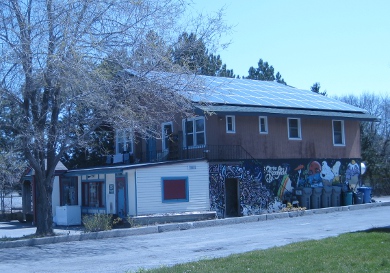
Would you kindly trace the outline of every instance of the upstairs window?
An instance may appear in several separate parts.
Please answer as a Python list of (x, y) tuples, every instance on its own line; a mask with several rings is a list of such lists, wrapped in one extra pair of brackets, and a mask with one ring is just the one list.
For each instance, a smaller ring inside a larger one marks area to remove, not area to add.
[(173, 130), (173, 126), (172, 122), (162, 123), (162, 146), (163, 150), (167, 150), (169, 149), (169, 145), (170, 139), (172, 135)]
[(235, 133), (235, 116), (229, 116), (231, 115), (227, 116), (226, 117), (226, 132), (229, 133)]
[(183, 120), (184, 136), (184, 146), (191, 147), (201, 146), (206, 144), (205, 127), (205, 121), (204, 117), (195, 117), (197, 118), (187, 119)]
[(333, 135), (333, 144), (336, 146), (344, 146), (345, 144), (345, 140), (344, 125), (344, 121), (338, 120), (334, 120), (332, 121)]
[(260, 134), (268, 134), (268, 126), (267, 117), (265, 116), (260, 116), (259, 119), (259, 130)]
[(300, 140), (301, 138), (301, 120), (298, 118), (289, 118), (287, 119), (288, 123), (288, 137), (289, 139)]
[(116, 135), (116, 154), (131, 153), (133, 153), (133, 135), (131, 131), (129, 130), (117, 130)]

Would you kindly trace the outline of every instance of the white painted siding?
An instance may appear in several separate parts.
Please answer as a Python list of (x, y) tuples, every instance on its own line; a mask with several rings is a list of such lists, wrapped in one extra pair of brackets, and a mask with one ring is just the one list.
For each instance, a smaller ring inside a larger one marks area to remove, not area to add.
[[(158, 213), (180, 212), (201, 211), (209, 210), (210, 206), (209, 201), (209, 176), (208, 163), (205, 161), (199, 161), (195, 162), (187, 162), (143, 168), (136, 169), (137, 208), (137, 215), (153, 214)], [(162, 202), (162, 177), (188, 177), (189, 197), (188, 202)]]
[(60, 189), (59, 180), (59, 176), (55, 176), (54, 179), (53, 183), (52, 200), (52, 210), (53, 218), (56, 214), (56, 207), (59, 206), (60, 206)]

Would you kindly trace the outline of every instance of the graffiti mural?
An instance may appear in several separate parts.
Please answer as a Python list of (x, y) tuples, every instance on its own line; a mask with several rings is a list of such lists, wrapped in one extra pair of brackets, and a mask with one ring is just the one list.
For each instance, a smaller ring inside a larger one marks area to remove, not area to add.
[(222, 164), (210, 164), (209, 170), (210, 188), (210, 198), (211, 210), (215, 210), (219, 218), (225, 217), (225, 211), (226, 207), (225, 200), (225, 179), (230, 178), (237, 179), (239, 187), (239, 197), (240, 215), (244, 216), (281, 210), (288, 203), (299, 205), (296, 194), (296, 189), (308, 187), (341, 186), (344, 190), (352, 189), (358, 185), (360, 178), (360, 166), (357, 159), (292, 159), (288, 160), (248, 160), (233, 164), (226, 163)]

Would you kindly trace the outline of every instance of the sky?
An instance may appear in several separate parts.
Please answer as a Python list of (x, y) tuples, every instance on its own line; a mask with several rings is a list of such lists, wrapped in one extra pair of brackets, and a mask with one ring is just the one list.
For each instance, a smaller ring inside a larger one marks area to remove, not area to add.
[(390, 0), (193, 0), (195, 10), (205, 13), (215, 13), (220, 7), (225, 7), (225, 20), (227, 24), (234, 26), (232, 32), (224, 36), (222, 41), (232, 41), (228, 48), (217, 52), (228, 69), (233, 69), (236, 75), (247, 76), (250, 66), (256, 67), (260, 58), (272, 65), (276, 72), (280, 72), (287, 84), (297, 88), (309, 90), (315, 82), (319, 82), (321, 87), (320, 91), (326, 91), (329, 96), (340, 96), (353, 94), (358, 96), (366, 92), (378, 94), (390, 94)]

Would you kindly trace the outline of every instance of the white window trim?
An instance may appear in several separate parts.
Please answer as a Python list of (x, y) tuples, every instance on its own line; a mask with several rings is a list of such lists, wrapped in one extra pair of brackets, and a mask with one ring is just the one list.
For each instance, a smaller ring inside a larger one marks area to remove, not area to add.
[[(235, 116), (233, 115), (227, 115), (226, 118), (226, 133), (235, 133), (236, 131)], [(229, 130), (228, 127), (228, 119), (231, 118), (232, 122), (232, 130)]]
[[(268, 134), (268, 121), (267, 116), (259, 116), (259, 133), (262, 134)], [(261, 131), (261, 119), (264, 119), (265, 123), (265, 131)]]
[[(336, 146), (345, 146), (345, 133), (344, 120), (332, 120), (332, 129), (333, 145)], [(335, 136), (334, 123), (335, 121), (340, 122), (341, 122), (341, 128), (342, 138), (342, 142), (341, 144), (337, 143), (335, 143)]]
[[(302, 140), (301, 125), (301, 119), (299, 118), (287, 118), (287, 123), (288, 135), (288, 139), (291, 140)], [(290, 137), (290, 128), (289, 121), (293, 119), (298, 121), (298, 137)]]
[(116, 154), (121, 154), (119, 151), (119, 143), (129, 143), (129, 152), (132, 153), (133, 153), (133, 135), (131, 131), (127, 130), (116, 130), (115, 146), (115, 150)]
[(166, 137), (164, 129), (165, 125), (170, 125), (173, 133), (173, 122), (164, 122), (164, 124), (163, 122), (161, 126), (162, 134), (161, 133), (162, 141), (162, 149), (165, 151), (169, 149), (169, 147), (165, 147), (165, 139)]
[[(199, 117), (190, 118), (184, 119), (182, 120), (183, 138), (183, 147), (186, 148), (187, 148), (186, 129), (186, 122), (191, 121), (193, 122), (194, 129), (195, 131), (195, 121), (198, 120), (203, 119), (204, 121), (204, 142), (206, 143), (198, 145), (196, 142), (196, 144), (192, 146), (188, 146), (189, 149), (194, 148), (203, 147), (205, 146), (207, 142), (206, 135), (206, 121), (205, 117), (201, 116)], [(194, 130), (193, 136), (197, 135), (196, 134)], [(194, 144), (197, 138), (194, 138)]]

